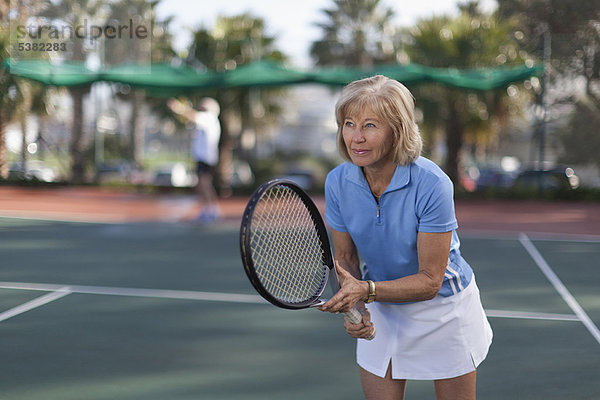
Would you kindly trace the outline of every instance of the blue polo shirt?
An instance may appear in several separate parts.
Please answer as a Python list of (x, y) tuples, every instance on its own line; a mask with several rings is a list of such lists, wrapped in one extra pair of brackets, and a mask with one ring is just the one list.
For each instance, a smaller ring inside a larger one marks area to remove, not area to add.
[(442, 287), (439, 294), (443, 296), (450, 296), (459, 292), (468, 286), (473, 274), (471, 267), (462, 257), (459, 250), (460, 242), (455, 230), (458, 226), (455, 215), (452, 182), (436, 164), (422, 156), (407, 166), (398, 166), (387, 189), (381, 196), (378, 205), (372, 194), (361, 168), (351, 163), (345, 163), (333, 169), (328, 175), (325, 186), (326, 204), (325, 219), (330, 226), (337, 231), (349, 233), (364, 263), (363, 278), (378, 281), (392, 280), (418, 273), (417, 238), (418, 232), (452, 232), (452, 240), (448, 263)]

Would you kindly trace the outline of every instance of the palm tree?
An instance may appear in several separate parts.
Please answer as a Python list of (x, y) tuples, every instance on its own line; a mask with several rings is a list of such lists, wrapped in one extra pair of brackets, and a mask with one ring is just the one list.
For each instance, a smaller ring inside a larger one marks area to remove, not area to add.
[[(478, 1), (473, 1), (460, 6), (461, 14), (455, 18), (442, 16), (421, 20), (411, 31), (411, 42), (407, 45), (406, 50), (412, 62), (438, 68), (467, 68), (496, 66), (512, 63), (521, 63), (517, 45), (511, 34), (512, 26), (507, 23), (499, 23), (493, 15), (485, 15), (478, 11)], [(446, 153), (445, 170), (454, 183), (458, 185), (461, 166), (461, 155), (467, 136), (475, 145), (478, 138), (489, 138), (494, 132), (492, 127), (502, 123), (507, 99), (506, 92), (502, 89), (483, 93), (429, 84), (414, 88), (418, 105), (424, 112), (424, 125), (430, 132), (441, 131), (445, 134)]]
[[(195, 68), (219, 71), (231, 70), (254, 61), (265, 60), (283, 62), (287, 59), (282, 52), (275, 48), (275, 38), (265, 34), (266, 27), (264, 20), (247, 13), (229, 17), (219, 17), (213, 29), (200, 28), (194, 32), (193, 43), (187, 60), (188, 64)], [(220, 155), (217, 170), (218, 186), (222, 195), (230, 192), (230, 183), (234, 146), (233, 138), (234, 134), (232, 126), (240, 126), (242, 131), (249, 129), (260, 132), (259, 124), (266, 125), (273, 122), (280, 111), (280, 107), (273, 97), (278, 89), (263, 89), (240, 88), (236, 89), (216, 90), (202, 94), (213, 96), (221, 106), (221, 117), (222, 132), (219, 148)]]
[[(175, 52), (172, 47), (172, 38), (169, 32), (169, 25), (172, 19), (157, 20), (153, 10), (161, 0), (154, 0), (150, 2), (146, 0), (121, 0), (110, 4), (109, 20), (122, 21), (130, 16), (140, 15), (144, 17), (145, 24), (152, 27), (152, 39), (145, 42), (134, 40), (126, 40), (112, 41), (105, 46), (106, 62), (110, 64), (118, 64), (131, 62), (151, 68), (151, 62), (170, 62), (175, 56)], [(127, 99), (131, 106), (131, 116), (129, 122), (129, 158), (137, 167), (142, 166), (144, 145), (145, 122), (142, 110), (146, 101), (145, 90), (134, 87), (128, 94), (119, 96)]]
[(394, 12), (389, 8), (384, 8), (380, 0), (333, 0), (332, 7), (321, 10), (325, 17), (325, 21), (315, 24), (322, 29), (322, 38), (312, 44), (310, 53), (318, 65), (324, 66), (331, 65), (366, 66), (394, 61), (394, 31), (391, 21)]
[[(21, 127), (22, 135), (21, 158), (20, 164), (23, 171), (27, 171), (27, 140), (26, 135), (28, 124), (28, 116), (38, 111), (39, 102), (35, 102), (39, 98), (45, 98), (45, 90), (42, 86), (27, 79), (13, 77), (2, 65), (0, 69), (0, 177), (7, 178), (8, 170), (5, 137), (5, 125), (13, 118), (17, 119)], [(2, 26), (0, 33), (0, 62), (4, 62), (9, 56), (9, 48), (15, 43), (11, 43), (10, 30), (10, 24), (17, 25), (25, 25), (30, 15), (35, 15), (43, 5), (41, 1), (35, 0), (19, 2), (17, 7), (13, 9), (13, 16), (9, 17), (10, 6), (9, 2), (3, 0), (0, 4), (0, 18)], [(40, 57), (29, 53), (19, 53), (16, 48), (12, 47), (12, 56), (19, 59), (25, 58)], [(42, 58), (46, 55), (41, 53)]]
[[(6, 140), (6, 126), (14, 111), (16, 103), (16, 84), (12, 75), (2, 66), (0, 66), (0, 178), (7, 179), (9, 170), (7, 155)], [(10, 0), (0, 0), (0, 63), (4, 63), (9, 56), (10, 34), (8, 16), (10, 4)]]
[[(56, 1), (46, 0), (46, 6), (40, 16), (52, 21), (59, 20), (72, 27), (83, 26), (93, 21), (100, 25), (104, 22), (106, 9), (103, 0), (62, 0)], [(90, 85), (72, 86), (68, 89), (72, 99), (72, 118), (71, 139), (69, 150), (71, 157), (71, 181), (78, 183), (83, 182), (85, 178), (85, 147), (83, 125), (84, 119), (83, 100), (85, 95), (89, 93)], [(72, 61), (85, 62), (88, 53), (85, 46), (86, 38), (79, 38), (75, 36), (70, 39), (71, 50), (68, 58)]]

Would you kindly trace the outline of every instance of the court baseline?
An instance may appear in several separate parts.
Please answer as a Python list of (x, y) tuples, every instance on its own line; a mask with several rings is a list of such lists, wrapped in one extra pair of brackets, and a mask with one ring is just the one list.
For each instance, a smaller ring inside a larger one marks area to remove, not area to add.
[[(59, 299), (71, 293), (84, 294), (140, 297), (185, 300), (229, 302), (251, 304), (268, 304), (268, 302), (258, 295), (228, 293), (173, 290), (130, 288), (52, 284), (40, 283), (0, 282), (0, 289), (10, 289), (36, 291), (46, 291), (50, 293), (6, 311), (0, 314), (0, 322), (22, 313)], [(488, 317), (501, 318), (508, 318), (557, 321), (581, 321), (577, 315), (500, 310), (491, 310), (486, 310)]]

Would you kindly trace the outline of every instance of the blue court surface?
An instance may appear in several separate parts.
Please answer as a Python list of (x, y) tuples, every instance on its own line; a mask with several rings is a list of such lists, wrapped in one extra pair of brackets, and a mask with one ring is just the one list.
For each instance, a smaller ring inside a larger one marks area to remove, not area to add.
[[(239, 257), (238, 226), (232, 223), (207, 227), (182, 223), (103, 224), (0, 218), (0, 400), (69, 400), (298, 399), (363, 399), (354, 358), (354, 341), (345, 335), (340, 317), (313, 310), (291, 311), (275, 308), (257, 296), (246, 277)], [(478, 235), (460, 232), (463, 255), (473, 266), (495, 337), (487, 359), (478, 370), (478, 397), (482, 399), (600, 399), (600, 240), (548, 239), (524, 235)], [(407, 390), (407, 399), (434, 399), (433, 383), (410, 381)]]

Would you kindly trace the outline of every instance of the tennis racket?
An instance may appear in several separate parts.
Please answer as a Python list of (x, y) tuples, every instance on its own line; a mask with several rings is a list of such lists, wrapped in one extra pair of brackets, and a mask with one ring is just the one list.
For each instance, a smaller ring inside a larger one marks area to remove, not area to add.
[[(321, 306), (325, 301), (320, 299), (329, 280), (333, 293), (337, 292), (340, 288), (334, 264), (326, 228), (316, 206), (310, 198), (301, 188), (291, 181), (276, 179), (262, 184), (251, 196), (243, 215), (240, 231), (240, 243), (241, 255), (245, 271), (250, 281), (259, 294), (275, 306), (287, 309), (302, 309)], [(356, 325), (362, 321), (362, 315), (358, 309), (354, 308), (343, 315)], [(368, 340), (374, 339), (374, 331)]]

